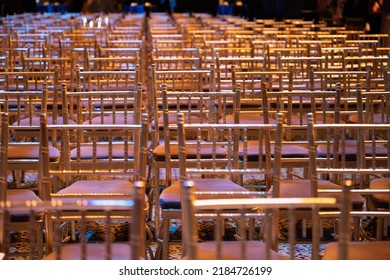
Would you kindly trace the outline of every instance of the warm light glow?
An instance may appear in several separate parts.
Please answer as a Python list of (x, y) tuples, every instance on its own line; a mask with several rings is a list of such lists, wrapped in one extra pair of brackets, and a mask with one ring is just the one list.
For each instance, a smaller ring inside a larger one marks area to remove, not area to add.
[(83, 17), (82, 20), (83, 23), (83, 27), (86, 27), (87, 22), (87, 18), (85, 17)]

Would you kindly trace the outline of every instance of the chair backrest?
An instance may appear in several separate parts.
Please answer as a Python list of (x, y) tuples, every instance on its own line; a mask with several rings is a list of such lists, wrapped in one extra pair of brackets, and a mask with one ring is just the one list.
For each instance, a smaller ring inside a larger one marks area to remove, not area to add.
[(42, 90), (42, 85), (47, 83), (50, 90), (54, 91), (59, 89), (59, 76), (58, 69), (53, 69), (49, 71), (23, 71), (1, 72), (0, 75), (0, 80), (4, 81), (0, 84), (0, 90), (5, 91), (31, 91)]
[(114, 90), (112, 91), (123, 90), (123, 91), (130, 90), (135, 90), (139, 81), (139, 66), (136, 66), (135, 69), (131, 70), (115, 71), (117, 70), (93, 71), (86, 71), (81, 69), (79, 65), (76, 65), (75, 74), (75, 80), (72, 84), (70, 89), (77, 91), (107, 91)]
[[(323, 193), (333, 193), (339, 197), (341, 204), (340, 212), (324, 213), (323, 217), (338, 217), (340, 221), (340, 226), (338, 242), (338, 259), (348, 259), (349, 249), (351, 237), (351, 228), (349, 224), (351, 218), (374, 217), (378, 220), (389, 217), (390, 191), (387, 181), (390, 174), (390, 145), (390, 127), (389, 123), (383, 124), (362, 123), (354, 124), (322, 124), (314, 123), (312, 114), (308, 113), (308, 131), (310, 158), (310, 175), (312, 186), (313, 196)], [(318, 189), (319, 178), (325, 175), (332, 181), (343, 187), (339, 189)], [(367, 207), (355, 208), (355, 198), (359, 195), (365, 197), (365, 203)], [(316, 136), (321, 130), (326, 132), (329, 136), (325, 141), (319, 141)], [(372, 207), (372, 200), (380, 197), (382, 207)], [(373, 183), (381, 180), (385, 183), (377, 187), (373, 187)]]
[[(86, 178), (90, 177), (99, 178), (126, 178), (132, 181), (145, 180), (146, 174), (146, 164), (148, 140), (148, 117), (144, 113), (141, 124), (88, 124), (48, 125), (44, 115), (41, 116), (41, 146), (40, 172), (41, 192), (45, 200), (50, 200), (54, 195), (53, 190), (65, 187), (72, 183), (77, 177)], [(61, 157), (61, 162), (57, 168), (51, 168), (48, 150), (50, 132), (56, 131), (61, 140), (59, 146)], [(53, 176), (60, 179), (60, 185), (52, 188), (53, 182), (50, 177)]]
[[(279, 113), (276, 124), (191, 124), (186, 122), (182, 113), (178, 114), (178, 138), (180, 181), (190, 180), (194, 176), (196, 177), (201, 175), (214, 177), (221, 176), (241, 184), (244, 176), (255, 176), (262, 177), (266, 183), (265, 189), (268, 190), (272, 184), (278, 186), (280, 178), (280, 171), (282, 131), (282, 117)], [(249, 135), (254, 138), (254, 141), (248, 141)], [(195, 141), (188, 141), (189, 134)]]
[(74, 92), (68, 91), (66, 86), (62, 84), (62, 95), (64, 98), (64, 104), (69, 104), (68, 108), (64, 108), (64, 115), (67, 115), (77, 123), (102, 124), (141, 124), (141, 114), (144, 110), (143, 105), (143, 97), (142, 86), (139, 82), (136, 89), (132, 90), (106, 90), (84, 91), (78, 91)]
[[(16, 202), (0, 203), (0, 212), (5, 220), (2, 229), (4, 233), (4, 241), (0, 239), (0, 249), (9, 250), (11, 243), (10, 224), (11, 212), (20, 211), (28, 214), (31, 219), (30, 227), (25, 230), (33, 237), (38, 225), (33, 218), (44, 211), (46, 224), (51, 226), (46, 228), (46, 254), (43, 259), (52, 260), (97, 260), (112, 259), (116, 260), (145, 259), (145, 217), (144, 212), (145, 182), (138, 181), (134, 183), (134, 193), (116, 199), (80, 198), (74, 202), (58, 201), (54, 203), (49, 201), (37, 202), (32, 201), (28, 204)], [(80, 239), (75, 243), (63, 241), (66, 236), (66, 221), (70, 221), (69, 213), (73, 214), (73, 220), (80, 233)], [(111, 231), (114, 223), (123, 228), (127, 232), (118, 240), (114, 239)], [(30, 236), (28, 246), (34, 246), (37, 241)], [(94, 231), (94, 241), (88, 240), (87, 235)], [(92, 220), (96, 221), (94, 225), (90, 224)]]
[[(182, 185), (183, 202), (182, 203), (183, 242), (185, 257), (187, 259), (242, 259), (294, 259), (296, 256), (295, 246), (296, 242), (295, 226), (295, 209), (301, 208), (312, 209), (313, 218), (318, 218), (319, 209), (332, 208), (337, 207), (335, 198), (263, 198), (255, 197), (252, 192), (242, 193), (240, 198), (237, 198), (237, 194), (219, 194), (217, 195), (205, 192), (195, 192), (193, 181), (185, 181)], [(281, 256), (273, 246), (275, 231), (273, 219), (278, 219), (278, 213), (279, 209), (288, 209), (289, 215), (289, 222), (288, 235), (289, 255)], [(199, 253), (198, 246), (199, 241), (198, 222), (203, 219), (214, 222), (214, 243), (208, 242), (207, 248), (208, 254), (204, 255)], [(238, 241), (223, 241), (224, 226), (227, 219), (232, 223), (237, 223), (236, 235)], [(258, 251), (254, 250), (256, 246), (253, 240), (263, 243), (263, 247), (257, 247)], [(239, 244), (234, 247), (226, 247), (229, 242), (234, 242)], [(259, 232), (253, 229), (253, 224), (257, 224), (260, 228)], [(312, 241), (318, 244), (319, 240)], [(233, 251), (227, 252), (228, 248)], [(319, 223), (317, 225), (319, 231)], [(315, 255), (319, 255), (318, 251)]]
[[(166, 85), (163, 85), (162, 94), (162, 113), (154, 122), (154, 144), (156, 147), (160, 143), (161, 133), (163, 134), (163, 142), (165, 149), (166, 177), (170, 179), (171, 168), (178, 165), (178, 158), (171, 155), (178, 153), (173, 151), (172, 143), (178, 136), (177, 130), (178, 114), (182, 113), (186, 123), (197, 124), (208, 124), (227, 123), (227, 118), (232, 114), (234, 122), (238, 123), (238, 119), (233, 117), (238, 114), (237, 109), (239, 105), (239, 91), (221, 92), (201, 92), (195, 91), (191, 92), (173, 91), (167, 91)], [(195, 137), (195, 134), (188, 133), (187, 138)]]
[[(388, 145), (390, 140), (390, 128), (389, 124), (366, 124), (362, 123), (356, 124), (323, 124), (315, 123), (312, 114), (308, 113), (308, 131), (310, 156), (313, 178), (316, 178), (316, 174), (328, 174), (330, 179), (341, 184), (348, 180), (358, 185), (362, 188), (369, 186), (367, 185), (374, 175), (388, 174), (388, 166), (390, 166), (390, 146)], [(323, 139), (318, 139), (317, 135), (321, 132), (319, 131), (326, 131), (327, 138)], [(360, 174), (357, 183), (352, 176), (357, 174)]]

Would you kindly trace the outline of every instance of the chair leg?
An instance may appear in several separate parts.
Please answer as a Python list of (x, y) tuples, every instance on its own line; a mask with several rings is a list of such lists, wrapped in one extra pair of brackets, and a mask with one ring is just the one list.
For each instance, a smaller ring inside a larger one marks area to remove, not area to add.
[[(170, 220), (169, 218), (163, 217), (162, 224), (162, 259), (164, 260), (168, 260), (169, 258), (169, 249), (170, 241), (169, 230)], [(164, 216), (164, 212), (163, 215)]]
[(12, 173), (13, 177), (13, 181), (17, 184), (16, 185), (17, 188), (21, 188), (22, 182), (24, 182), (24, 180), (22, 180), (23, 176), (24, 176), (24, 172), (23, 172), (20, 170), (13, 170)]
[(43, 230), (43, 222), (39, 223), (36, 233), (37, 245), (37, 258), (40, 259), (43, 257), (44, 253), (44, 249), (43, 243), (44, 245)]
[(384, 225), (384, 220), (385, 219), (377, 217), (379, 218), (377, 218), (376, 229), (376, 238), (377, 240), (381, 240), (383, 239)]
[(156, 237), (160, 236), (160, 210), (159, 202), (160, 186), (160, 173), (159, 175), (160, 170), (157, 168), (155, 168), (154, 182), (153, 197), (153, 204), (152, 208), (154, 209), (154, 219), (155, 231), (155, 235)]
[(360, 218), (358, 217), (354, 218), (353, 219), (353, 239), (354, 241), (358, 241), (360, 238)]
[(302, 219), (302, 238), (305, 239), (307, 238), (307, 223), (306, 219)]

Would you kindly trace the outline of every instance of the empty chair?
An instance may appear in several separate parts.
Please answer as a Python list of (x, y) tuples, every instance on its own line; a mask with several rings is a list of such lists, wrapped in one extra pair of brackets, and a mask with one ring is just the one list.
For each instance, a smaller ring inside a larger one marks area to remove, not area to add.
[[(37, 172), (39, 168), (39, 139), (40, 112), (47, 112), (47, 107), (49, 102), (47, 85), (43, 83), (42, 90), (38, 91), (3, 91), (1, 97), (3, 111), (8, 113), (11, 123), (10, 138), (10, 152), (8, 155), (8, 169), (13, 171), (14, 179), (18, 188), (25, 182), (25, 172)], [(48, 114), (50, 115), (48, 121), (52, 124), (63, 123), (64, 119), (58, 115), (55, 104), (60, 104), (56, 97), (52, 103), (51, 101), (52, 109)], [(59, 160), (59, 151), (51, 145), (49, 147), (51, 164), (55, 165)]]
[[(312, 209), (314, 218), (318, 218), (319, 209), (333, 208), (337, 207), (335, 198), (292, 198), (288, 199), (276, 198), (256, 198), (250, 193), (242, 193), (240, 198), (233, 198), (238, 194), (217, 194), (209, 192), (195, 191), (196, 184), (192, 181), (186, 181), (182, 183), (183, 207), (182, 213), (183, 229), (183, 252), (182, 259), (203, 260), (236, 260), (293, 259), (297, 257), (294, 248), (296, 243), (295, 236), (295, 228), (290, 226), (288, 230), (290, 256), (281, 255), (277, 250), (273, 250), (273, 235), (278, 233), (273, 232), (272, 219), (276, 218), (279, 209), (289, 208), (289, 223), (294, 223), (294, 209), (303, 207)], [(198, 230), (198, 222), (205, 220), (213, 223), (213, 240), (201, 241)], [(224, 240), (225, 227), (228, 222), (236, 224), (236, 240)], [(318, 248), (319, 239), (313, 240), (314, 248)], [(253, 224), (258, 225), (253, 230)], [(320, 252), (314, 252), (317, 257)]]
[[(169, 236), (169, 227), (172, 220), (180, 219), (182, 197), (180, 187), (184, 180), (193, 180), (195, 184), (195, 189), (200, 191), (225, 192), (245, 192), (246, 188), (242, 186), (243, 176), (248, 175), (258, 176), (264, 179), (267, 185), (266, 189), (270, 189), (272, 184), (272, 178), (274, 183), (278, 183), (280, 168), (281, 126), (281, 119), (278, 120), (278, 125), (264, 124), (243, 125), (237, 124), (203, 124), (185, 123), (184, 114), (178, 114), (178, 132), (179, 170), (180, 178), (160, 193), (159, 201), (162, 211), (162, 257), (167, 259), (170, 241)], [(257, 134), (258, 147), (264, 148), (264, 157), (260, 157), (256, 163), (250, 162), (250, 154), (246, 141), (249, 134)], [(275, 155), (271, 157), (271, 138), (275, 146)], [(188, 135), (195, 135), (194, 141), (189, 141)], [(238, 144), (242, 145), (240, 150)]]
[[(52, 230), (53, 240), (49, 239), (48, 246), (53, 247), (53, 251), (49, 254), (45, 256), (45, 260), (57, 259), (58, 260), (102, 260), (106, 259), (115, 260), (136, 260), (145, 259), (145, 201), (144, 197), (145, 191), (145, 184), (141, 180), (134, 183), (133, 193), (126, 197), (112, 199), (108, 198), (102, 199), (98, 197), (81, 200), (77, 203), (60, 203), (58, 202), (48, 209), (47, 220), (53, 225), (51, 229)], [(80, 231), (80, 240), (76, 243), (62, 243), (62, 223), (70, 220), (70, 216), (77, 221), (77, 225)], [(87, 235), (88, 223), (91, 219), (101, 223), (104, 227), (104, 231), (99, 241), (89, 242), (83, 237)], [(114, 240), (111, 234), (112, 224), (115, 221), (121, 221), (123, 226), (127, 227), (127, 235), (122, 240), (118, 241)]]
[[(139, 180), (144, 181), (146, 168), (148, 121), (144, 114), (141, 124), (101, 124), (92, 125), (88, 124), (64, 125), (48, 125), (44, 115), (41, 119), (41, 166), (40, 173), (44, 200), (55, 201), (73, 202), (78, 197), (102, 197), (106, 200), (116, 196), (122, 197), (133, 193), (134, 183)], [(49, 133), (56, 130), (61, 139), (60, 145), (61, 157), (61, 164), (56, 168), (50, 168), (48, 153)], [(145, 212), (147, 212), (147, 196), (145, 196)], [(72, 240), (76, 239), (74, 227), (72, 233)]]
[[(10, 207), (6, 213), (3, 208), (0, 211), (0, 219), (1, 223), (0, 238), (0, 251), (5, 253), (5, 258), (8, 258), (26, 255), (33, 259), (40, 258), (43, 256), (44, 215), (42, 211), (38, 211), (31, 215), (28, 209), (17, 209)], [(3, 207), (10, 204), (23, 205), (34, 202), (38, 203), (43, 201), (33, 190), (27, 189), (13, 189), (9, 188), (7, 179), (8, 171), (8, 156), (13, 154), (18, 148), (10, 146), (9, 141), (9, 117), (7, 113), (1, 113), (1, 164), (0, 205)], [(35, 241), (26, 253), (19, 252), (14, 254), (10, 250), (9, 246), (7, 245), (11, 232), (17, 232), (23, 230), (29, 230), (29, 238)]]
[(140, 78), (139, 73), (138, 67), (132, 70), (127, 70), (119, 71), (115, 70), (95, 71), (90, 71), (82, 70), (79, 65), (76, 65), (75, 74), (75, 81), (71, 84), (70, 89), (72, 91), (92, 91), (117, 90), (121, 91), (132, 90), (136, 89), (138, 83)]
[(142, 85), (139, 83), (135, 90), (101, 90), (74, 92), (68, 91), (65, 85), (62, 85), (62, 94), (69, 105), (66, 114), (76, 123), (83, 124), (137, 124), (141, 123), (141, 115), (145, 110), (145, 105), (143, 99)]
[[(162, 88), (162, 115), (157, 118), (154, 122), (154, 126), (159, 125), (155, 132), (152, 154), (150, 165), (154, 188), (153, 194), (155, 211), (156, 231), (159, 231), (159, 221), (160, 215), (158, 199), (161, 187), (168, 187), (174, 179), (174, 170), (179, 167), (178, 161), (177, 122), (177, 113), (183, 113), (186, 122), (196, 124), (209, 124), (216, 123), (220, 120), (226, 120), (227, 113), (231, 110), (229, 105), (233, 104), (233, 109), (239, 102), (239, 91), (235, 92), (207, 92), (191, 91), (187, 92), (183, 91), (168, 91), (165, 83)], [(188, 140), (194, 136), (188, 135)]]
[[(144, 249), (145, 228), (144, 219), (144, 182), (135, 182), (134, 193), (126, 197), (112, 199), (86, 198), (78, 197), (74, 203), (58, 201), (54, 203), (35, 201), (28, 204), (17, 201), (9, 201), (0, 205), (0, 212), (3, 218), (2, 231), (4, 235), (4, 242), (0, 242), (1, 251), (7, 252), (12, 244), (11, 230), (15, 230), (11, 223), (14, 212), (25, 213), (28, 220), (26, 231), (30, 234), (39, 228), (38, 224), (33, 220), (36, 216), (45, 214), (45, 218), (50, 227), (46, 229), (47, 237), (54, 237), (46, 240), (46, 247), (53, 247), (53, 251), (44, 256), (43, 260), (139, 260), (145, 258)], [(63, 221), (69, 221), (71, 214), (75, 220), (81, 236), (77, 242), (64, 242), (64, 233), (66, 229)], [(118, 216), (121, 215), (121, 226), (127, 231), (120, 240), (115, 240), (111, 233), (114, 221), (118, 224)], [(93, 241), (87, 239), (87, 234), (98, 227), (101, 232), (96, 231)], [(36, 238), (28, 237), (29, 247), (34, 247), (37, 243)], [(37, 259), (34, 255), (27, 259)], [(91, 224), (92, 219), (96, 224)], [(6, 259), (10, 256), (6, 253)]]

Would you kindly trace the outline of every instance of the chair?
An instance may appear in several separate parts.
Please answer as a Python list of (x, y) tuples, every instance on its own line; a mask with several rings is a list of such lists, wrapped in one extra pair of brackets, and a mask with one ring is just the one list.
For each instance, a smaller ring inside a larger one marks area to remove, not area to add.
[[(281, 141), (281, 119), (279, 118), (278, 126), (274, 125), (255, 124), (251, 125), (229, 124), (185, 124), (184, 115), (178, 114), (178, 133), (179, 169), (180, 175), (179, 180), (174, 182), (160, 193), (159, 201), (162, 211), (162, 258), (168, 258), (169, 241), (169, 228), (172, 220), (181, 218), (181, 194), (180, 187), (184, 180), (194, 180), (196, 189), (200, 191), (225, 192), (247, 192), (246, 188), (242, 184), (244, 175), (256, 175), (263, 176), (267, 185), (266, 189), (270, 189), (272, 182), (271, 176), (279, 177), (280, 160), (279, 156)], [(250, 156), (246, 141), (250, 130), (252, 135), (257, 132), (258, 147), (264, 148), (265, 156), (260, 158), (255, 164), (250, 162)], [(270, 139), (275, 139), (275, 147), (274, 163), (271, 158)], [(194, 141), (188, 141), (188, 135), (195, 134)], [(242, 149), (238, 149), (241, 142)]]
[(265, 71), (267, 62), (265, 56), (261, 57), (234, 57), (226, 56), (228, 57), (221, 56), (218, 52), (213, 59), (212, 62), (216, 67), (217, 90), (219, 91), (232, 89), (232, 84), (241, 83), (241, 82), (231, 80), (235, 78), (234, 75), (235, 75), (234, 71), (239, 72), (244, 72)]
[(215, 77), (215, 72), (213, 67), (206, 70), (157, 70), (156, 65), (152, 64), (152, 69), (150, 85), (151, 95), (148, 100), (148, 110), (153, 115), (152, 126), (153, 143), (157, 144), (162, 135), (163, 127), (158, 124), (162, 114), (161, 110), (162, 106), (162, 84), (166, 86), (167, 91), (191, 92), (214, 91)]
[[(19, 257), (24, 255), (28, 255), (33, 259), (42, 257), (44, 248), (43, 246), (44, 224), (44, 219), (42, 211), (35, 212), (34, 215), (30, 215), (29, 209), (15, 209), (11, 207), (6, 214), (3, 208), (1, 209), (0, 214), (1, 227), (0, 234), (0, 252), (5, 252), (5, 258)], [(42, 202), (41, 197), (35, 194), (33, 190), (27, 189), (10, 189), (8, 186), (8, 182), (7, 178), (8, 170), (9, 155), (13, 153), (13, 150), (9, 143), (9, 115), (3, 112), (1, 115), (1, 164), (0, 205), (3, 207), (6, 205), (16, 203), (14, 204), (33, 202)], [(12, 253), (7, 246), (8, 237), (11, 231), (31, 230), (29, 229), (33, 229), (29, 232), (31, 240), (35, 240), (35, 243), (31, 245), (28, 252), (24, 253)]]
[[(45, 115), (41, 119), (41, 158), (40, 181), (44, 200), (55, 201), (73, 202), (78, 197), (102, 197), (106, 199), (117, 196), (125, 196), (132, 193), (134, 187), (133, 183), (137, 181), (144, 181), (146, 176), (146, 163), (148, 136), (148, 117), (144, 113), (141, 124), (99, 124), (92, 125), (88, 124), (64, 125), (47, 125)], [(61, 138), (60, 146), (61, 156), (61, 165), (54, 169), (50, 168), (48, 154), (49, 132), (54, 130)], [(72, 240), (76, 239), (74, 228), (72, 234)], [(149, 204), (145, 203), (145, 214)], [(147, 203), (147, 195), (144, 199)]]
[[(337, 207), (334, 198), (292, 198), (288, 199), (276, 198), (256, 198), (247, 193), (238, 198), (234, 198), (234, 194), (213, 194), (209, 192), (195, 191), (196, 183), (192, 181), (185, 181), (181, 184), (183, 199), (182, 221), (183, 227), (183, 254), (182, 259), (199, 260), (248, 260), (275, 259), (282, 260), (287, 258), (292, 259), (296, 258), (294, 247), (296, 243), (295, 236), (295, 228), (290, 226), (288, 230), (290, 254), (286, 256), (272, 249), (273, 235), (272, 220), (277, 213), (279, 209), (289, 208), (289, 223), (293, 224), (295, 220), (294, 209), (303, 207), (312, 209), (314, 218), (318, 218), (318, 210)], [(213, 240), (202, 240), (198, 232), (198, 222), (204, 220), (210, 221), (214, 224)], [(226, 240), (223, 235), (227, 221), (235, 224), (237, 240)], [(251, 223), (260, 224), (259, 232), (252, 232)], [(318, 248), (319, 239), (314, 241), (313, 248)], [(318, 256), (318, 251), (313, 254)]]
[(143, 99), (142, 85), (139, 83), (135, 90), (106, 90), (84, 91), (78, 91), (74, 92), (68, 91), (64, 84), (61, 89), (66, 102), (70, 106), (66, 113), (73, 119), (75, 123), (82, 124), (141, 124), (141, 115), (145, 110), (145, 105)]
[(132, 70), (127, 70), (119, 71), (115, 70), (97, 71), (91, 71), (81, 70), (80, 65), (76, 65), (75, 74), (75, 81), (71, 84), (70, 89), (72, 91), (107, 91), (114, 90), (118, 91), (135, 90), (140, 80), (139, 73), (139, 66)]
[[(154, 187), (153, 192), (153, 205), (155, 209), (155, 218), (156, 232), (159, 232), (159, 225), (160, 213), (158, 199), (161, 187), (168, 187), (174, 179), (174, 169), (179, 167), (178, 162), (178, 158), (177, 129), (172, 129), (171, 126), (177, 126), (177, 113), (183, 113), (187, 123), (208, 124), (216, 123), (220, 120), (226, 120), (227, 113), (230, 112), (231, 107), (226, 105), (232, 103), (235, 112), (235, 106), (239, 104), (239, 91), (235, 92), (229, 92), (169, 91), (164, 83), (162, 89), (162, 116), (158, 116), (154, 122), (154, 126), (159, 125), (155, 132), (156, 135), (152, 149), (152, 154), (149, 166), (154, 177), (153, 183)], [(162, 180), (162, 173), (165, 173), (165, 180)], [(192, 136), (188, 135), (189, 140)], [(158, 136), (162, 133), (162, 137)]]
[[(134, 183), (133, 194), (129, 197), (124, 196), (119, 199), (100, 199), (97, 197), (82, 201), (76, 204), (58, 203), (53, 207), (48, 209), (47, 219), (53, 224), (53, 244), (48, 246), (53, 246), (53, 251), (44, 257), (45, 260), (102, 260), (106, 259), (115, 260), (136, 260), (145, 259), (145, 217), (144, 215), (145, 203), (144, 197), (145, 193), (145, 186), (144, 182), (138, 181)], [(80, 240), (76, 243), (63, 243), (62, 239), (63, 227), (62, 223), (65, 221), (69, 222), (70, 214), (77, 221), (80, 232)], [(105, 232), (101, 233), (101, 241), (90, 241), (86, 238), (89, 224), (87, 223), (94, 219), (104, 225)], [(127, 226), (128, 236), (119, 241), (115, 241), (111, 234), (112, 222), (122, 221), (123, 226)]]
[[(41, 112), (45, 112), (49, 115), (48, 120), (51, 124), (60, 124), (70, 122), (59, 115), (58, 105), (60, 104), (60, 99), (55, 93), (53, 97), (49, 97), (48, 85), (45, 82), (41, 91), (3, 91), (1, 97), (3, 111), (9, 113), (11, 125), (10, 128), (12, 142), (10, 142), (10, 151), (8, 159), (8, 167), (13, 173), (17, 188), (21, 188), (25, 180), (25, 172), (38, 171), (39, 153), (39, 136), (40, 116)], [(58, 164), (59, 153), (51, 144), (50, 149), (50, 157), (52, 165)]]
[[(390, 259), (389, 240), (383, 241), (383, 237), (388, 236), (387, 227), (383, 227), (384, 221), (390, 217), (389, 207), (390, 203), (390, 190), (388, 182), (388, 172), (389, 156), (388, 140), (389, 124), (360, 124), (341, 124), (328, 127), (328, 129), (336, 131), (339, 136), (339, 142), (340, 148), (333, 149), (333, 158), (346, 158), (346, 150), (354, 151), (355, 165), (329, 165), (325, 166), (315, 165), (312, 170), (313, 178), (316, 178), (322, 174), (326, 174), (329, 179), (340, 183), (341, 189), (331, 190), (318, 190), (320, 196), (324, 191), (328, 195), (338, 195), (338, 200), (343, 203), (340, 211), (329, 215), (339, 219), (339, 230), (337, 234), (337, 242), (333, 242), (326, 245), (323, 260), (329, 260), (340, 259), (361, 260)], [(371, 236), (361, 228), (361, 223), (355, 222), (370, 218), (376, 222), (376, 237)], [(347, 147), (342, 144), (346, 139), (347, 132), (357, 136), (357, 143), (353, 146)], [(317, 130), (326, 128), (321, 124), (313, 124), (310, 120), (309, 127), (309, 134), (315, 134)], [(366, 207), (362, 208), (356, 208), (356, 200), (357, 196), (363, 196)], [(351, 220), (355, 220), (353, 225), (351, 228)], [(374, 205), (373, 200), (379, 204)], [(353, 237), (351, 242), (351, 232)]]
[(0, 88), (0, 90), (5, 91), (38, 91), (42, 90), (42, 85), (46, 83), (49, 87), (49, 90), (59, 89), (59, 77), (58, 70), (53, 69), (50, 71), (40, 71), (36, 72), (32, 71), (20, 71), (0, 72), (0, 79), (2, 82)]
[(88, 71), (111, 71), (109, 70), (123, 71), (121, 70), (130, 71), (135, 70), (136, 66), (142, 69), (140, 66), (140, 55), (138, 51), (132, 56), (115, 56), (113, 55), (109, 57), (91, 57), (88, 51), (86, 54), (86, 58), (84, 66), (84, 69)]
[[(19, 212), (26, 213), (26, 217), (31, 219), (46, 212), (45, 217), (52, 226), (47, 229), (47, 236), (53, 235), (53, 240), (47, 241), (47, 246), (54, 248), (52, 252), (43, 257), (44, 260), (135, 260), (145, 259), (143, 244), (144, 246), (145, 228), (143, 219), (144, 203), (144, 186), (143, 182), (135, 182), (134, 193), (130, 196), (110, 200), (106, 199), (93, 198), (83, 199), (80, 196), (75, 203), (60, 203), (61, 201), (54, 203), (38, 201), (29, 205), (14, 201), (5, 203), (0, 206), (0, 211), (3, 215), (4, 221), (4, 226), (2, 230), (5, 234), (4, 238), (5, 242), (0, 242), (0, 245), (4, 245), (4, 249), (7, 251), (12, 243), (10, 232), (11, 227), (10, 218), (15, 211)], [(77, 223), (77, 226), (80, 232), (80, 240), (73, 243), (64, 241), (66, 228), (63, 221), (69, 221), (71, 212)], [(113, 223), (119, 223), (118, 217), (121, 217), (121, 226), (126, 228), (126, 234), (117, 241), (112, 236), (112, 232)], [(33, 222), (29, 221), (26, 230), (30, 233), (34, 231), (38, 227)], [(33, 238), (28, 238), (29, 246), (33, 247), (38, 242)], [(88, 235), (94, 230), (94, 239), (88, 239)], [(33, 255), (27, 259), (34, 259), (37, 257)], [(90, 223), (92, 219), (96, 224)]]

